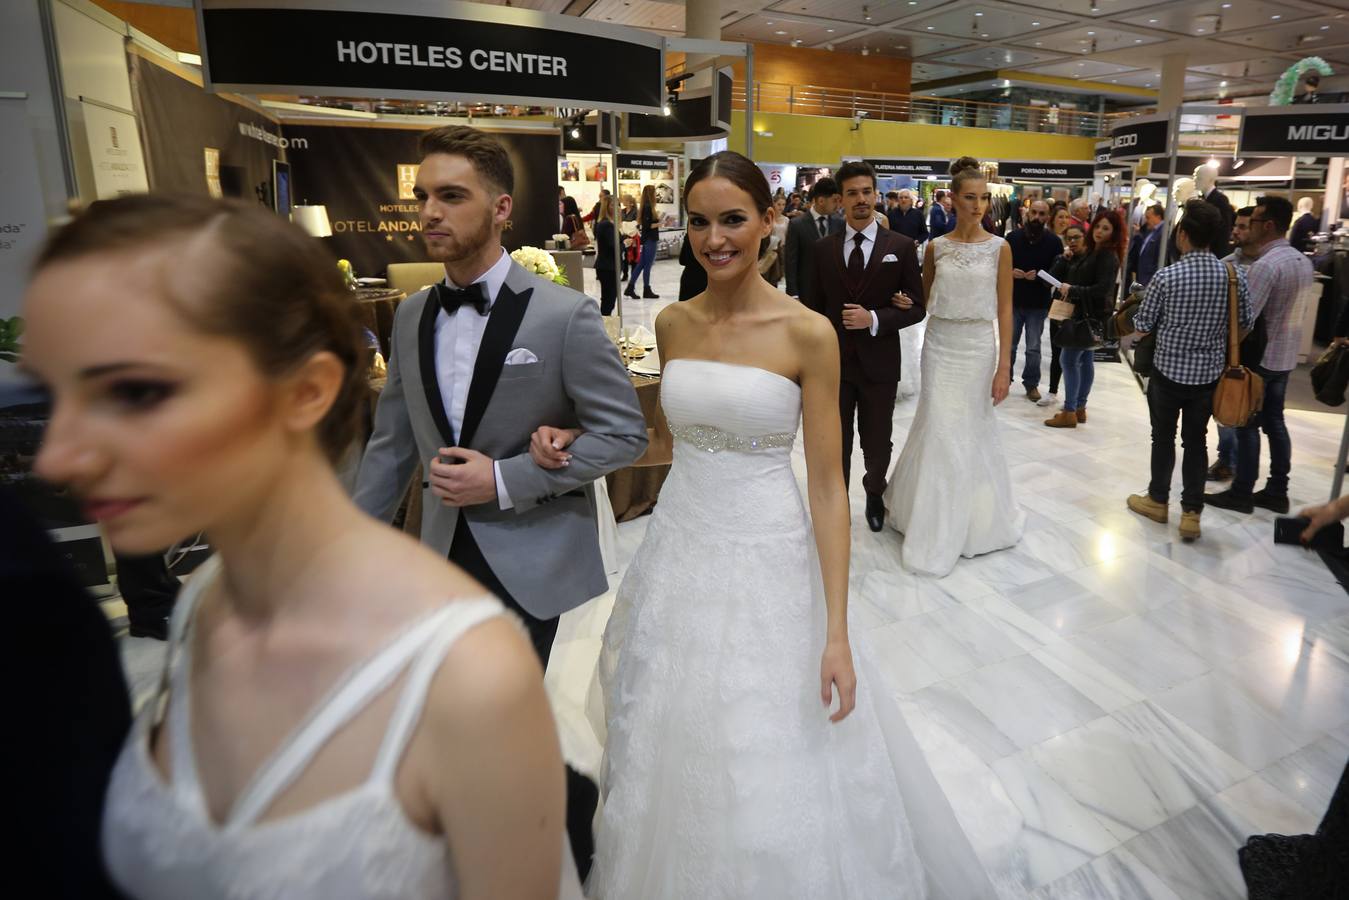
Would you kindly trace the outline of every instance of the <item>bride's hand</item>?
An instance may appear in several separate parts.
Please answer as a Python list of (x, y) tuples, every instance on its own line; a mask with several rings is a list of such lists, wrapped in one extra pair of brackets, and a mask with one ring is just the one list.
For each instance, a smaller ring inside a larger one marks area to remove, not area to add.
[(841, 721), (849, 715), (855, 707), (856, 693), (856, 679), (849, 643), (845, 640), (832, 640), (827, 643), (821, 662), (821, 698), (826, 710), (833, 704), (833, 687), (837, 685), (840, 705), (838, 711), (830, 716), (830, 721), (836, 723)]
[(547, 426), (541, 426), (531, 437), (529, 452), (534, 462), (542, 468), (552, 470), (563, 468), (568, 465), (572, 455), (564, 450), (582, 434), (579, 429), (564, 429)]
[(1000, 367), (995, 375), (992, 383), (991, 394), (995, 407), (1005, 400), (1009, 394), (1011, 379), (1010, 370)]

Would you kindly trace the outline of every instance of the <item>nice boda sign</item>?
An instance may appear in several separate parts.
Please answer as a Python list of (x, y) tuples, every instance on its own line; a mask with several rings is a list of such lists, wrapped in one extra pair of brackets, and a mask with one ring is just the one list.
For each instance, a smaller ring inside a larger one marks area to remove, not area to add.
[(652, 33), (571, 16), (552, 15), (519, 8), (442, 0), (387, 0), (378, 4), (348, 0), (196, 0), (197, 16), (205, 82), (214, 91), (495, 102), (527, 105), (566, 106), (660, 114), (665, 101), (663, 39)]

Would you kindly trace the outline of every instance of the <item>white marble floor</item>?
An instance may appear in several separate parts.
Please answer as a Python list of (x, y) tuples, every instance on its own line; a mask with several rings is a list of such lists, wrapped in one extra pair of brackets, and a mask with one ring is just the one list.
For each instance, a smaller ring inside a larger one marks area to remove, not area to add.
[[(1097, 364), (1089, 424), (1067, 432), (1042, 427), (1047, 411), (1028, 402), (1017, 388), (998, 413), (1019, 499), (1029, 514), (1026, 536), (1018, 548), (961, 563), (940, 581), (909, 575), (898, 564), (898, 535), (872, 534), (863, 523), (860, 478), (854, 481), (851, 619), (882, 654), (886, 677), (1001, 898), (1191, 900), (1245, 897), (1235, 851), (1251, 833), (1313, 831), (1349, 754), (1349, 599), (1317, 558), (1299, 549), (1272, 545), (1273, 513), (1204, 512), (1202, 541), (1185, 546), (1170, 527), (1143, 520), (1125, 510), (1125, 497), (1148, 481), (1149, 426), (1145, 400), (1124, 365)], [(584, 711), (611, 593), (564, 617), (548, 675), (569, 755), (587, 765), (600, 753), (585, 724)], [(1343, 414), (1290, 411), (1288, 417), (1294, 450), (1291, 492), (1295, 506), (1327, 498)], [(678, 264), (662, 260), (652, 281), (662, 300), (629, 302), (624, 313), (649, 327), (656, 312), (677, 295)], [(618, 528), (624, 568), (641, 540), (647, 518)], [(895, 408), (896, 455), (907, 432), (917, 401), (908, 399)], [(795, 467), (804, 476), (804, 461), (798, 441)]]
[[(1205, 511), (1200, 543), (1180, 544), (1175, 529), (1132, 516), (1123, 498), (1147, 485), (1149, 434), (1146, 403), (1123, 365), (1098, 365), (1089, 424), (1068, 432), (1043, 428), (1046, 412), (1015, 392), (998, 413), (1019, 499), (1028, 512), (1027, 534), (1017, 548), (958, 564), (951, 576), (934, 581), (901, 570), (895, 533), (871, 534), (861, 518), (860, 478), (854, 481), (851, 620), (880, 654), (888, 689), (895, 695), (1001, 898), (1048, 900), (1225, 900), (1246, 897), (1234, 852), (1251, 833), (1313, 831), (1349, 754), (1349, 598), (1313, 555), (1271, 543), (1273, 515)], [(596, 655), (613, 599), (612, 591), (563, 618), (547, 676), (568, 757), (593, 768), (601, 751), (585, 719)], [(1343, 414), (1291, 411), (1288, 416), (1294, 451), (1291, 489), (1295, 506), (1327, 497)], [(659, 261), (652, 282), (661, 300), (626, 302), (631, 324), (651, 325), (657, 311), (677, 296), (678, 263)], [(123, 653), (139, 693), (149, 689), (163, 651), (159, 643), (126, 638)], [(620, 563), (624, 570), (645, 533), (649, 517), (619, 526)], [(917, 401), (908, 399), (895, 408), (895, 454), (903, 444)], [(794, 466), (805, 476), (799, 441)], [(588, 270), (588, 293), (599, 295)]]

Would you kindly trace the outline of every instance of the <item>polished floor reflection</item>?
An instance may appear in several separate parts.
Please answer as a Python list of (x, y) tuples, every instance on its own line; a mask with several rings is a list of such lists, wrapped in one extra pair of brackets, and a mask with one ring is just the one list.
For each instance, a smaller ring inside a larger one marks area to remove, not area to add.
[[(1124, 366), (1098, 364), (1087, 425), (1065, 432), (1042, 427), (1048, 412), (1026, 401), (1018, 387), (998, 413), (1019, 499), (1029, 513), (1026, 539), (1014, 549), (961, 563), (939, 581), (910, 575), (899, 566), (899, 537), (892, 532), (872, 535), (863, 523), (860, 478), (854, 485), (851, 620), (879, 652), (886, 677), (1002, 898), (1169, 900), (1245, 897), (1234, 850), (1252, 833), (1313, 831), (1349, 754), (1349, 599), (1314, 555), (1272, 543), (1273, 515), (1205, 511), (1201, 542), (1185, 546), (1170, 527), (1140, 519), (1124, 509), (1125, 496), (1146, 486), (1149, 432), (1145, 400)], [(600, 752), (584, 722), (594, 662), (612, 594), (565, 616), (547, 679), (559, 709), (568, 755), (592, 765)], [(1289, 411), (1294, 457), (1291, 490), (1294, 506), (1325, 500), (1343, 415)], [(662, 300), (628, 302), (627, 315), (650, 326), (655, 311), (674, 298), (678, 265), (662, 261), (652, 283)], [(621, 562), (625, 566), (644, 534), (646, 519), (619, 526)], [(909, 399), (895, 411), (896, 456), (916, 408)], [(798, 442), (795, 465), (804, 477), (804, 459)]]

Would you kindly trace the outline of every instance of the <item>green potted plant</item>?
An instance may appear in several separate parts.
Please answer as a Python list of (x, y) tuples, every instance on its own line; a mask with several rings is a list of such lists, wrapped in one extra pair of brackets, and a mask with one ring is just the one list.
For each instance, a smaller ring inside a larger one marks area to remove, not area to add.
[(21, 353), (21, 344), (20, 339), (24, 330), (24, 320), (18, 316), (6, 319), (0, 319), (0, 361), (13, 363), (18, 361)]

